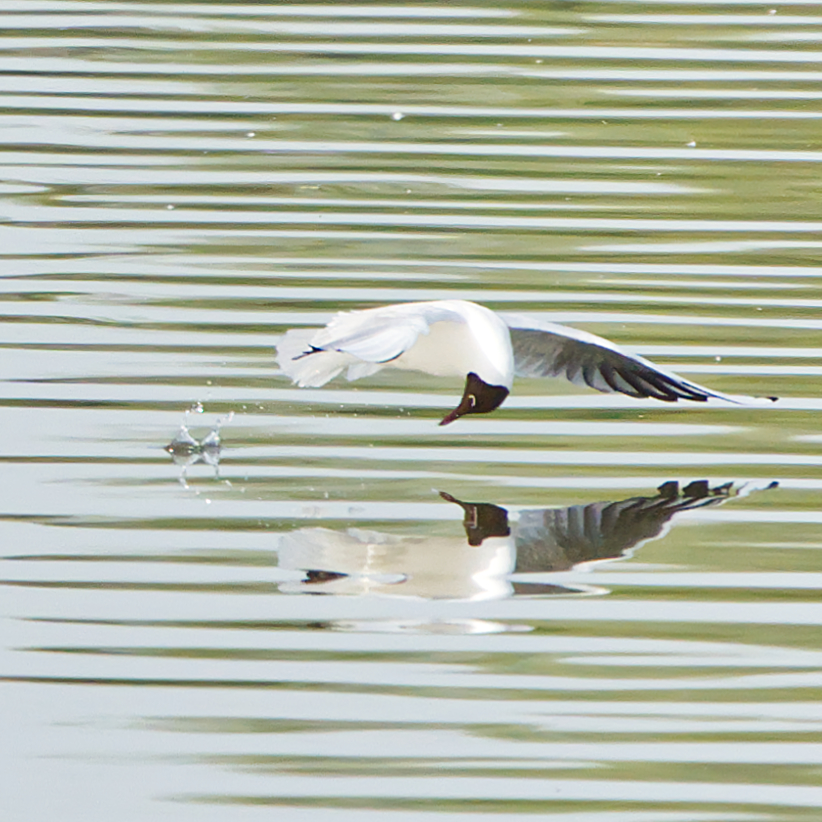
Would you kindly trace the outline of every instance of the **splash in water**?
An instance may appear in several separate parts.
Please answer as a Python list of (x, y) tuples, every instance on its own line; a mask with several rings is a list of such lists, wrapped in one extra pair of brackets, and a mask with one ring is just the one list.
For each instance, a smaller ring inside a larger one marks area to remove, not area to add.
[(221, 427), (231, 421), (234, 415), (233, 411), (224, 417), (218, 418), (210, 431), (202, 438), (198, 439), (192, 435), (188, 427), (188, 418), (191, 413), (203, 413), (203, 405), (198, 402), (185, 412), (183, 422), (178, 432), (169, 444), (163, 449), (170, 454), (174, 463), (181, 466), (180, 482), (187, 488), (186, 473), (188, 468), (199, 463), (207, 464), (213, 467), (215, 471), (215, 478), (219, 478), (219, 465), (222, 446), (220, 431)]

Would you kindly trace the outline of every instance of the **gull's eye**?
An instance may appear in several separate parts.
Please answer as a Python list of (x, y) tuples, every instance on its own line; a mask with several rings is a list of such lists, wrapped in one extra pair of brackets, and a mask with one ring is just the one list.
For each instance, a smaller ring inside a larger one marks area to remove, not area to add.
[(468, 397), (469, 403), (472, 408), (476, 406), (476, 396), (473, 394), (469, 394)]

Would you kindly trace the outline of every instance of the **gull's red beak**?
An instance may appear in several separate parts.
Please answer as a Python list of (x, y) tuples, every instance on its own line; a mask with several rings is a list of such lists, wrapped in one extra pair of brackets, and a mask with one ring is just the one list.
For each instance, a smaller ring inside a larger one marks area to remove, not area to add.
[(462, 416), (459, 406), (446, 415), (439, 424), (441, 426), (446, 425), (451, 423), (457, 419)]

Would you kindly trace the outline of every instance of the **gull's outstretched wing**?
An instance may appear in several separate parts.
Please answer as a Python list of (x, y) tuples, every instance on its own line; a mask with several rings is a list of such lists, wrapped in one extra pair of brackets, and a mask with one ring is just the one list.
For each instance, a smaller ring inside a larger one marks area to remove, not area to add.
[(374, 373), (412, 347), (421, 333), (426, 335), (433, 323), (442, 321), (465, 322), (465, 317), (458, 309), (456, 302), (437, 301), (394, 305), (371, 309), (338, 313), (325, 327), (317, 329), (292, 329), (283, 336), (277, 346), (279, 364), (285, 374), (302, 387), (323, 385), (348, 367), (348, 379), (357, 379)]
[(629, 354), (607, 340), (590, 333), (524, 315), (502, 314), (500, 316), (509, 327), (515, 363), (515, 375), (523, 377), (564, 377), (576, 384), (588, 386), (602, 392), (620, 392), (636, 398), (653, 398), (671, 403), (681, 399), (703, 402), (713, 397), (734, 403), (740, 402), (720, 392), (713, 391), (679, 377), (636, 355)]

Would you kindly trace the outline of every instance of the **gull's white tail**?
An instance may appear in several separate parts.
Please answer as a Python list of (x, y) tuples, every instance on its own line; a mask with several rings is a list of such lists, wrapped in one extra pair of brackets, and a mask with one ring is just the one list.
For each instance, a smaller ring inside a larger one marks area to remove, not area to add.
[(277, 357), (281, 370), (300, 387), (320, 387), (338, 375), (351, 361), (350, 356), (336, 351), (313, 351), (310, 342), (317, 332), (317, 328), (293, 329), (286, 332), (277, 344)]
[(349, 381), (372, 375), (383, 368), (383, 363), (362, 362), (349, 353), (332, 350), (321, 350), (313, 347), (311, 341), (316, 337), (317, 329), (292, 329), (286, 332), (277, 344), (277, 352), (278, 362), (283, 372), (288, 376), (300, 387), (320, 387), (338, 375), (346, 368)]

